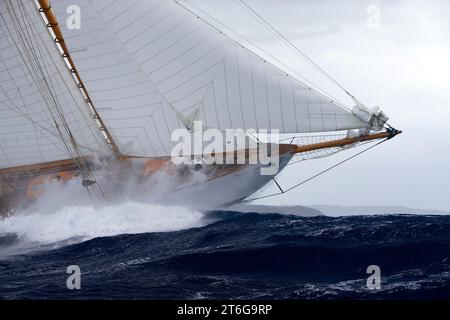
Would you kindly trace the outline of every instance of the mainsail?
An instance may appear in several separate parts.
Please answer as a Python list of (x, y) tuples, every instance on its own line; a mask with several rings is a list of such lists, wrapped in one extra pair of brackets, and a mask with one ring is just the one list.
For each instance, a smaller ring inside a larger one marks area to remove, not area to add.
[(0, 169), (78, 158), (96, 154), (106, 153), (110, 150), (96, 123), (92, 113), (68, 70), (52, 38), (33, 1), (17, 1), (5, 0), (0, 2)]
[[(198, 114), (200, 120), (208, 127), (223, 129), (239, 128), (246, 129), (278, 129), (282, 133), (307, 133), (369, 128), (369, 124), (342, 107), (299, 82), (185, 9), (175, 1), (155, 0), (116, 1), (112, 0), (76, 1), (82, 10), (81, 28), (72, 28), (64, 23), (60, 24), (71, 55), (98, 110), (122, 152), (129, 155), (150, 156), (169, 155), (172, 147), (171, 131), (184, 126), (179, 115)], [(66, 9), (74, 2), (69, 0), (52, 1), (53, 9), (60, 22), (66, 22), (68, 15)]]

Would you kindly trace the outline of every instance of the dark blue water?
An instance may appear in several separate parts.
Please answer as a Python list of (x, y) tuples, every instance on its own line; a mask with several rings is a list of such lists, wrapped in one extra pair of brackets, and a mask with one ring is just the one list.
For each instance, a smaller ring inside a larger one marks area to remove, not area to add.
[[(81, 298), (211, 299), (215, 298), (264, 299), (427, 299), (450, 298), (450, 216), (367, 216), (332, 218), (326, 217), (306, 218), (274, 214), (246, 214), (231, 212), (212, 212), (208, 217), (216, 222), (203, 227), (174, 232), (127, 235), (99, 238), (60, 248), (7, 257), (0, 260), (0, 298), (62, 299)], [(66, 266), (78, 264), (82, 270), (81, 290), (67, 290), (66, 285)], [(377, 264), (381, 269), (381, 290), (369, 290), (366, 286), (366, 267)], [(16, 241), (13, 235), (0, 238), (0, 246), (7, 246)]]

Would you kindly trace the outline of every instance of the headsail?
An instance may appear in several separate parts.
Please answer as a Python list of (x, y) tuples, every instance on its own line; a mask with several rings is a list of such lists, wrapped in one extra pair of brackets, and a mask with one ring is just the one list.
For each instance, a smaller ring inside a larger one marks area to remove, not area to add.
[(109, 148), (99, 130), (85, 101), (68, 70), (42, 18), (34, 1), (16, 1), (6, 0), (0, 2), (0, 113), (0, 169), (74, 158), (108, 152)]
[[(369, 124), (325, 97), (312, 90), (256, 55), (179, 5), (175, 1), (159, 0), (138, 0), (129, 2), (108, 0), (81, 0), (76, 3), (82, 8), (81, 29), (70, 29), (62, 25), (68, 47), (100, 114), (125, 153), (136, 155), (152, 156), (169, 154), (171, 147), (170, 135), (173, 129), (183, 127), (178, 112), (188, 116), (198, 108), (200, 118), (206, 126), (222, 129), (230, 128), (279, 129), (281, 133), (304, 133), (369, 128)], [(53, 1), (53, 9), (61, 22), (67, 19), (66, 8), (73, 3), (69, 0)]]

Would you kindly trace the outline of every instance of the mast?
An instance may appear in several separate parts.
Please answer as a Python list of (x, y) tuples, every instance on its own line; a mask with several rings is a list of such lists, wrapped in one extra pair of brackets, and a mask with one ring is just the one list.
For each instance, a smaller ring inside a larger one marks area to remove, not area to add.
[(100, 129), (106, 137), (107, 142), (111, 147), (113, 153), (117, 159), (122, 159), (122, 155), (110, 132), (97, 111), (84, 84), (72, 59), (65, 43), (63, 35), (58, 23), (55, 15), (48, 0), (38, 0), (39, 6), (40, 6), (39, 11), (44, 15), (48, 22), (47, 27), (51, 29), (55, 36), (54, 41), (59, 44), (62, 52), (62, 57), (68, 65), (70, 73), (75, 77), (78, 87), (82, 92), (88, 105), (94, 114), (94, 117), (100, 125)]

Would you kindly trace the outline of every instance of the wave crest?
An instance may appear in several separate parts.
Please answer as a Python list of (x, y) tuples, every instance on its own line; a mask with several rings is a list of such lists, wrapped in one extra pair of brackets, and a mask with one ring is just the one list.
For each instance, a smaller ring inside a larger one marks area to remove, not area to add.
[(126, 202), (112, 206), (67, 206), (51, 212), (42, 211), (22, 212), (8, 218), (0, 222), (0, 234), (14, 233), (22, 240), (41, 243), (53, 243), (69, 239), (76, 238), (87, 240), (97, 237), (110, 236), (121, 234), (131, 234), (151, 232), (160, 232), (175, 231), (188, 228), (204, 226), (205, 222), (201, 212), (181, 207), (174, 207), (133, 202)]

